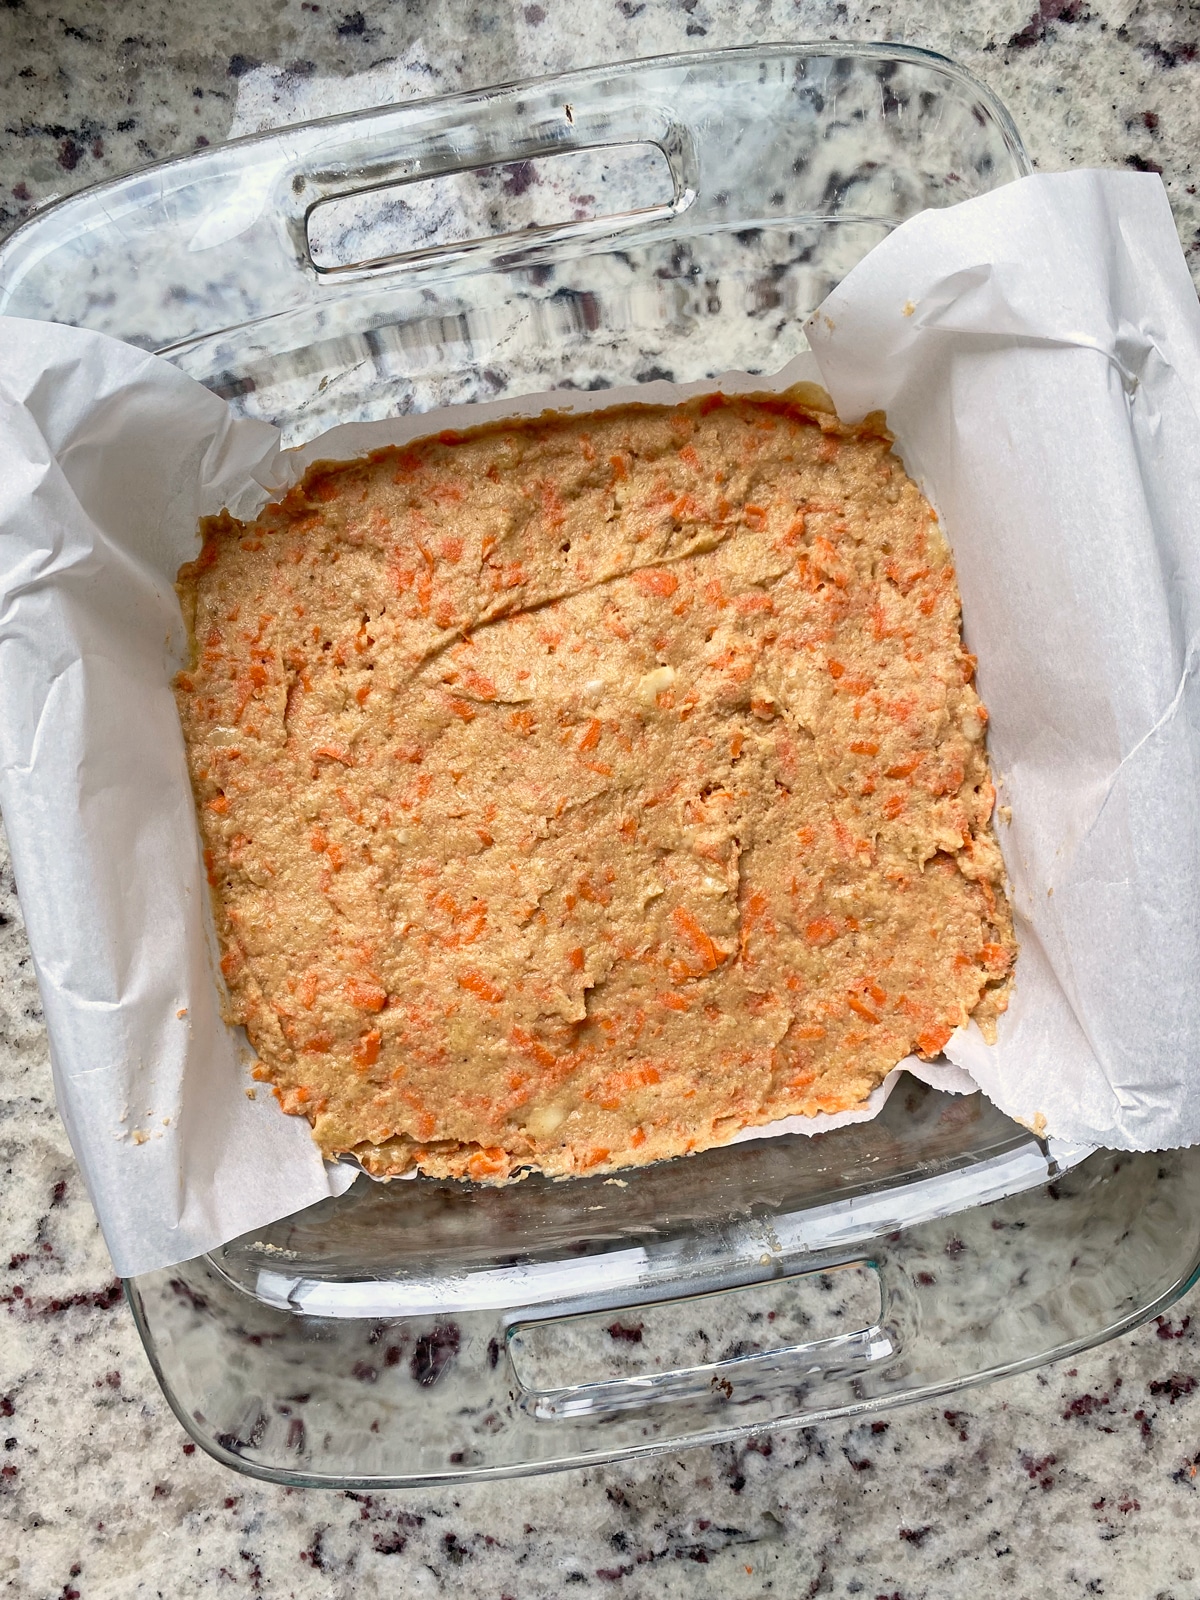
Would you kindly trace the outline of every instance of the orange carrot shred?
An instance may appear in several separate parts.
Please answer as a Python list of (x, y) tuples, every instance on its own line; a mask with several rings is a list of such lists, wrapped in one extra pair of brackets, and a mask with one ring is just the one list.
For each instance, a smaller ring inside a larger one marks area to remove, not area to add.
[(677, 575), (671, 571), (658, 568), (646, 568), (633, 573), (634, 581), (645, 593), (663, 598), (668, 598), (674, 595), (678, 588), (679, 582)]
[(953, 1030), (949, 1025), (937, 1024), (926, 1029), (918, 1036), (917, 1043), (918, 1050), (921, 1055), (927, 1058), (934, 1056), (940, 1052), (949, 1039)]
[(855, 996), (851, 996), (848, 1000), (848, 1005), (855, 1013), (871, 1023), (878, 1023), (880, 1019), (876, 1012), (868, 1005)]
[(678, 906), (671, 912), (671, 919), (677, 930), (681, 934), (690, 942), (700, 959), (704, 971), (713, 971), (726, 958), (693, 915), (686, 907)]
[(381, 1041), (381, 1033), (377, 1028), (360, 1036), (353, 1050), (353, 1057), (358, 1066), (365, 1068), (375, 1064), (379, 1057)]
[(349, 978), (344, 985), (344, 992), (351, 1005), (358, 1009), (370, 1012), (379, 1012), (387, 1003), (387, 991), (379, 984), (365, 981), (355, 978)]
[(504, 990), (494, 985), (479, 970), (469, 970), (458, 976), (457, 981), (459, 985), (490, 1004), (497, 1004), (504, 999)]

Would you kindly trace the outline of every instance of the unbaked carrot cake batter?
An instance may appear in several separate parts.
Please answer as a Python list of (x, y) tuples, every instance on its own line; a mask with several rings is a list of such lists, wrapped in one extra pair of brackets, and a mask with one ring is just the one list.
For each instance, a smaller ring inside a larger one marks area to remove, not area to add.
[(933, 511), (903, 471), (879, 418), (854, 429), (796, 399), (708, 397), (674, 408), (639, 406), (491, 425), (317, 468), (255, 521), (209, 520), (200, 557), (179, 575), (196, 661), (176, 681), (231, 1003), (285, 1112), (307, 1116), (326, 1156), (350, 1152), (377, 1176), (419, 1170), (498, 1182), (530, 1167), (553, 1175), (597, 1172), (702, 1149), (780, 1117), (855, 1107), (908, 1052), (932, 1057), (970, 1016), (988, 1030), (1005, 1002), (1015, 943), (990, 817), (994, 796), (951, 558)]

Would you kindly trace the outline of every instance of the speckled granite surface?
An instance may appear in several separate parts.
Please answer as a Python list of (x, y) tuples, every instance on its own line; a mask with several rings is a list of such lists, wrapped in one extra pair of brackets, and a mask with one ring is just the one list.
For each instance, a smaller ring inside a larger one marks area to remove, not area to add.
[[(1200, 1563), (1193, 1536), (1200, 1455), (1200, 1352), (1189, 1299), (1164, 1319), (1069, 1364), (868, 1420), (529, 1482), (369, 1496), (269, 1488), (224, 1472), (188, 1443), (160, 1397), (115, 1284), (53, 1104), (44, 1034), (11, 874), (0, 860), (0, 1593), (43, 1600), (179, 1599), (204, 1592), (302, 1597), (449, 1594), (475, 1597), (845, 1595), (917, 1600), (973, 1594), (1200, 1598)], [(1191, 263), (1200, 276), (1200, 207), (1191, 160), (1200, 146), (1200, 13), (1191, 3), (899, 0), (878, 4), (710, 0), (595, 0), (595, 4), (362, 0), (246, 0), (238, 7), (159, 0), (0, 0), (0, 227), (5, 231), (50, 196), (267, 121), (348, 107), (381, 95), (435, 93), (619, 57), (778, 38), (889, 38), (924, 44), (961, 59), (1007, 100), (1039, 166), (1129, 165), (1162, 171)]]

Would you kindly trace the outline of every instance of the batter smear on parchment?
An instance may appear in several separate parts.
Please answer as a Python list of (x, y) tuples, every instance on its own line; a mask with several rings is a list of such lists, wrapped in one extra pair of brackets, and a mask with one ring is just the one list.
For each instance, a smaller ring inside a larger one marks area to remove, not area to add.
[(498, 1181), (530, 1167), (555, 1175), (603, 1171), (701, 1149), (779, 1117), (852, 1108), (911, 1050), (932, 1057), (970, 1016), (988, 1030), (1004, 1006), (1015, 948), (1000, 855), (989, 825), (994, 796), (951, 558), (934, 514), (894, 457), (881, 418), (853, 428), (797, 399), (712, 396), (674, 408), (639, 406), (483, 426), (338, 465), (322, 464), (253, 523), (210, 519), (201, 556), (179, 575), (197, 658), (176, 680), (234, 1020), (243, 1022), (285, 1112), (308, 1116), (325, 1155), (351, 1152), (374, 1174), (425, 1173)]

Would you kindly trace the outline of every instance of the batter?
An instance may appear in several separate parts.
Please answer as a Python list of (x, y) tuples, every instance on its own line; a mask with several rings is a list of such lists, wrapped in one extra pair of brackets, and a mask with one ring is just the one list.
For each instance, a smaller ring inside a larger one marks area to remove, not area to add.
[(411, 1170), (500, 1182), (528, 1168), (559, 1175), (600, 1172), (702, 1149), (780, 1117), (855, 1107), (907, 1053), (932, 1057), (970, 1016), (988, 1031), (1005, 1004), (1015, 950), (1001, 859), (989, 825), (994, 797), (951, 557), (933, 512), (897, 462), (881, 418), (853, 428), (797, 399), (711, 396), (674, 408), (634, 406), (444, 434), (347, 464), (322, 464), (253, 523), (210, 519), (199, 559), (179, 574), (196, 660), (176, 681), (234, 1021), (243, 1022), (284, 1111), (308, 1117), (325, 1156), (351, 1153), (378, 1176)]

